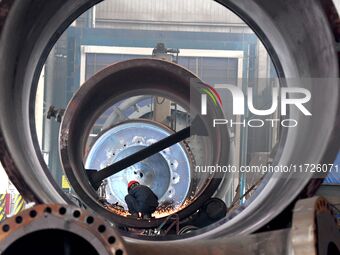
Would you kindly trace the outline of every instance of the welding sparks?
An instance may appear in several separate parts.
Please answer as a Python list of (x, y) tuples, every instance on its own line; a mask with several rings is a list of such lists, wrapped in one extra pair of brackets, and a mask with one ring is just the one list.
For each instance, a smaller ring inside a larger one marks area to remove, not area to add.
[[(188, 206), (193, 202), (194, 199), (195, 198), (191, 197), (187, 199), (179, 206), (173, 204), (157, 208), (157, 210), (151, 215), (154, 217), (158, 219), (159, 218), (167, 217), (168, 216), (176, 213), (180, 211)], [(123, 210), (120, 206), (114, 205), (105, 205), (104, 207), (109, 211), (115, 214), (119, 215), (123, 217), (127, 217), (131, 214), (126, 210)]]

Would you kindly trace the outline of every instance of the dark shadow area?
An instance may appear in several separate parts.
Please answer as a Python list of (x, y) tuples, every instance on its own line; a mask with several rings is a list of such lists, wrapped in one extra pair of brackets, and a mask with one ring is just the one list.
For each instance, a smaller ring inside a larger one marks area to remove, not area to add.
[(330, 255), (340, 255), (340, 252), (337, 246), (332, 242), (332, 244), (331, 242), (328, 246), (328, 249), (327, 254)]
[(26, 254), (45, 255), (47, 254), (52, 255), (80, 255), (78, 254), (87, 255), (100, 255), (91, 244), (87, 241), (81, 237), (73, 233), (61, 230), (42, 230), (27, 235), (17, 240), (12, 244), (4, 251), (3, 255), (13, 255)]

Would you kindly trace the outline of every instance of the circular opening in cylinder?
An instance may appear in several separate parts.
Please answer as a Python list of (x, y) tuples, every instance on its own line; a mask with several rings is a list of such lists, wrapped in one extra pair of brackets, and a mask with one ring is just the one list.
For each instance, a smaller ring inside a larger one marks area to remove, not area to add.
[(94, 248), (90, 242), (86, 240), (82, 237), (74, 233), (69, 232), (64, 230), (42, 230), (30, 233), (18, 239), (11, 244), (4, 250), (3, 254), (6, 255), (29, 254), (43, 255), (44, 254), (58, 255), (63, 254), (76, 255), (80, 254), (89, 255), (99, 255), (98, 251)]
[[(64, 168), (72, 184), (79, 182), (81, 187), (87, 186), (88, 181), (81, 164), (83, 157), (85, 169), (97, 169), (97, 175), (107, 167), (150, 147), (184, 129), (190, 128), (193, 133), (198, 127), (193, 126), (200, 104), (190, 104), (190, 95), (200, 98), (197, 90), (191, 91), (192, 82), (199, 79), (193, 74), (182, 67), (170, 62), (157, 59), (145, 58), (125, 61), (112, 65), (98, 73), (81, 87), (69, 105), (77, 105), (77, 108), (67, 107), (61, 127), (61, 156)], [(226, 162), (228, 157), (229, 142), (221, 143), (221, 136), (227, 142), (229, 134), (226, 129), (209, 129), (209, 121), (214, 117), (222, 118), (223, 114), (220, 108), (211, 108), (209, 112), (210, 116), (201, 121), (206, 131), (206, 135), (198, 135), (195, 140), (188, 136), (184, 141), (163, 148), (153, 155), (142, 159), (112, 176), (104, 181), (98, 191), (99, 201), (104, 202), (105, 208), (116, 214), (125, 215), (119, 208), (127, 209), (124, 198), (127, 194), (127, 184), (133, 180), (152, 189), (158, 199), (159, 205), (155, 213), (156, 218), (162, 218), (178, 212), (181, 219), (184, 212), (187, 217), (198, 209), (200, 204), (215, 192), (221, 180), (218, 174), (206, 174), (201, 176), (193, 171), (195, 163)], [(124, 225), (139, 227), (156, 226), (162, 222), (152, 222), (134, 221), (134, 226), (129, 223), (132, 219), (121, 219), (112, 214), (112, 221)], [(88, 203), (96, 199), (94, 194), (90, 198), (83, 189), (73, 185), (77, 194)], [(96, 212), (108, 213), (96, 206)], [(109, 128), (101, 129), (99, 133), (95, 130), (100, 126)], [(159, 114), (160, 109), (165, 113)], [(89, 144), (90, 138), (93, 144)]]
[[(16, 5), (17, 16), (8, 21), (9, 27), (4, 33), (4, 42), (0, 47), (1, 54), (7, 63), (6, 71), (0, 69), (0, 84), (9, 84), (0, 88), (1, 130), (17, 168), (13, 170), (11, 165), (8, 171), (15, 175), (30, 198), (44, 202), (61, 202), (74, 200), (81, 205), (88, 201), (79, 201), (61, 170), (58, 152), (58, 139), (59, 123), (46, 120), (47, 114), (51, 118), (61, 119), (67, 104), (80, 85), (103, 67), (118, 61), (144, 56), (159, 55), (165, 47), (176, 61), (176, 49), (182, 51), (183, 63), (179, 52), (179, 64), (197, 73), (200, 78), (212, 84), (220, 83), (216, 78), (220, 70), (227, 77), (221, 82), (238, 86), (239, 76), (248, 81), (240, 86), (244, 90), (253, 87), (260, 95), (272, 95), (256, 86), (257, 72), (256, 63), (270, 67), (264, 78), (277, 77), (274, 66), (255, 55), (266, 50), (258, 39), (237, 17), (233, 27), (225, 27), (225, 22), (215, 23), (202, 20), (194, 25), (186, 18), (199, 16), (190, 8), (200, 6), (196, 3), (178, 8), (179, 5), (160, 7), (158, 15), (145, 15), (156, 18), (155, 22), (139, 15), (140, 19), (124, 20), (119, 14), (125, 15), (128, 9), (134, 14), (139, 11), (135, 4), (109, 9), (109, 0), (84, 13), (95, 1), (55, 1), (53, 6), (36, 5), (31, 8), (22, 3)], [(213, 1), (202, 1), (202, 10), (213, 10), (217, 6), (222, 9), (203, 17), (217, 17), (219, 13), (226, 13), (225, 5), (240, 15), (258, 34), (268, 49), (280, 76), (296, 77), (307, 76), (338, 77), (332, 36), (320, 6), (311, 9), (302, 2), (295, 3), (293, 7), (282, 1), (277, 7), (268, 2), (220, 1), (225, 7)], [(244, 129), (232, 129), (231, 140), (241, 143), (234, 147), (234, 157), (241, 164), (259, 164), (260, 159), (270, 156), (266, 163), (276, 156), (270, 153), (276, 148), (279, 155), (284, 154), (283, 163), (313, 160), (320, 162), (327, 147), (332, 143), (329, 139), (337, 106), (338, 91), (333, 82), (327, 81), (321, 87), (312, 87), (312, 93), (318, 95), (318, 99), (311, 102), (314, 116), (282, 137), (281, 133), (284, 129), (276, 128), (266, 132), (266, 139), (261, 139), (263, 134)], [(277, 215), (297, 196), (310, 179), (311, 175), (293, 180), (271, 178), (270, 185), (266, 186), (268, 178), (248, 178), (244, 176), (233, 182), (232, 192), (227, 194), (222, 185), (218, 191), (229, 208), (234, 206), (235, 211), (229, 209), (228, 217), (201, 232), (194, 232), (198, 235), (217, 235), (229, 233), (249, 233), (257, 229)], [(184, 12), (181, 22), (171, 24), (163, 20), (163, 10), (168, 10), (172, 13)], [(61, 37), (60, 41), (52, 48), (56, 38), (80, 13), (84, 12)], [(21, 19), (29, 8), (31, 16), (40, 21), (36, 24), (34, 18), (29, 24)], [(17, 46), (26, 33), (31, 36), (25, 45)], [(277, 16), (277, 8), (288, 10), (278, 19), (270, 19)], [(265, 141), (265, 151), (250, 150)], [(25, 31), (17, 35), (7, 30), (19, 27)], [(303, 25), (296, 17), (306, 18), (309, 22)], [(114, 13), (107, 12), (101, 18), (96, 14), (112, 9)], [(152, 1), (145, 1), (141, 7), (151, 5)], [(52, 50), (43, 68), (43, 63), (50, 49)], [(282, 26), (281, 22), (290, 21), (290, 26)], [(312, 17), (321, 17), (322, 22), (316, 22)], [(257, 192), (247, 192), (253, 187), (258, 187)], [(305, 38), (308, 44), (301, 44), (300, 38)], [(38, 79), (41, 70), (43, 70), (39, 84)], [(275, 87), (269, 82), (267, 89)], [(283, 137), (279, 146), (274, 146)], [(107, 17), (118, 17), (112, 21)], [(195, 226), (186, 227), (191, 231)], [(250, 123), (256, 126), (259, 121)], [(175, 40), (176, 34), (181, 41)], [(225, 69), (219, 69), (225, 63)], [(263, 100), (258, 100), (260, 107)], [(97, 39), (102, 41), (95, 45)], [(213, 65), (213, 60), (219, 64)]]
[[(249, 82), (244, 80), (244, 75), (251, 75), (258, 78), (264, 78), (264, 83), (261, 85), (265, 91), (269, 92), (270, 88), (279, 85), (272, 83), (268, 83), (265, 79), (277, 77), (275, 69), (264, 47), (260, 41), (247, 25), (244, 25), (243, 32), (239, 31), (230, 34), (231, 37), (243, 34), (243, 40), (233, 39), (236, 46), (229, 46), (223, 47), (215, 45), (210, 45), (203, 46), (199, 37), (208, 34), (217, 40), (222, 40), (215, 37), (228, 33), (222, 29), (215, 27), (213, 32), (202, 27), (202, 32), (193, 32), (197, 42), (185, 45), (182, 35), (182, 28), (178, 27), (178, 35), (173, 35), (174, 44), (168, 43), (166, 39), (162, 39), (163, 33), (170, 33), (171, 29), (166, 28), (162, 33), (157, 32), (157, 28), (149, 28), (144, 32), (154, 38), (148, 42), (139, 42), (138, 38), (134, 41), (134, 45), (122, 48), (123, 43), (112, 42), (109, 47), (106, 47), (106, 51), (101, 52), (101, 46), (95, 46), (96, 43), (90, 46), (86, 43), (87, 37), (80, 38), (84, 41), (79, 45), (83, 50), (82, 63), (80, 69), (80, 83), (84, 82), (101, 69), (106, 66), (112, 64), (128, 59), (134, 59), (144, 57), (148, 57), (158, 59), (162, 59), (171, 62), (177, 62), (183, 69), (187, 69), (212, 86), (219, 83), (233, 84), (237, 86), (242, 83), (246, 86)], [(92, 162), (96, 161), (96, 164), (87, 164), (85, 159), (83, 164), (88, 167), (104, 163), (96, 160), (90, 152), (91, 146), (95, 145), (98, 140), (97, 136), (105, 136), (104, 131), (113, 125), (118, 125), (129, 119), (150, 119), (154, 121), (155, 109), (157, 105), (164, 105), (164, 100), (168, 102), (170, 99), (170, 113), (167, 120), (162, 123), (157, 118), (157, 122), (164, 124), (175, 131), (179, 131), (181, 127), (185, 127), (184, 123), (188, 121), (189, 113), (188, 105), (189, 97), (183, 106), (183, 98), (180, 98), (180, 103), (176, 102), (176, 98), (169, 99), (169, 92), (162, 89), (162, 84), (160, 83), (158, 89), (160, 94), (147, 95), (142, 86), (138, 86), (138, 81), (135, 81), (135, 88), (137, 92), (131, 91), (132, 93), (126, 95), (124, 100), (120, 97), (118, 88), (112, 95), (121, 99), (116, 100), (114, 104), (106, 105), (106, 110), (101, 109), (101, 114), (96, 117), (96, 120), (91, 120), (93, 123), (92, 130), (89, 134), (89, 140), (85, 143), (84, 141), (85, 153), (81, 156), (84, 158), (90, 154)], [(252, 152), (247, 150), (253, 145), (245, 145), (248, 143), (259, 144), (259, 141), (253, 141), (260, 134), (254, 129), (250, 130), (250, 134), (245, 137), (246, 133), (246, 129), (232, 127), (226, 133), (232, 134), (236, 140), (234, 144), (226, 140), (222, 143), (229, 143), (232, 151), (232, 155), (223, 155), (227, 158), (231, 158), (229, 163), (233, 164), (238, 160), (238, 164), (249, 164), (253, 157), (262, 157), (261, 153), (266, 150), (269, 152), (264, 157), (268, 156), (280, 138), (280, 129), (275, 127), (267, 133), (269, 143), (261, 145), (262, 149), (259, 148)], [(73, 35), (77, 30), (84, 31), (85, 27), (78, 27), (82, 19), (86, 20), (88, 15), (112, 4), (115, 6), (114, 2), (106, 1), (96, 6), (97, 10), (91, 9), (73, 24), (54, 47), (45, 65), (43, 72), (45, 85), (44, 92), (45, 95), (54, 95), (47, 92), (56, 89), (60, 92), (60, 88), (55, 87), (55, 82), (51, 82), (56, 73), (60, 79), (64, 75), (58, 75), (67, 70), (69, 56), (67, 52), (62, 53), (61, 45), (70, 42), (69, 37)], [(253, 192), (253, 187), (259, 185), (259, 181), (263, 176), (249, 176), (244, 175), (237, 181), (230, 182), (234, 177), (226, 178), (219, 188), (217, 186), (213, 192), (217, 194), (232, 212), (236, 210), (248, 199)], [(187, 160), (197, 163), (191, 165), (191, 173), (193, 170), (194, 165), (202, 165), (210, 163), (201, 159), (217, 153), (206, 149), (212, 145), (198, 141), (194, 147), (190, 142), (187, 147), (189, 150)], [(269, 76), (257, 73), (251, 70), (249, 64), (252, 60), (254, 64), (261, 59), (256, 59), (256, 47), (262, 47), (262, 61), (266, 58), (269, 72)], [(210, 4), (214, 11), (221, 13), (219, 18), (224, 19), (224, 15), (229, 15), (232, 22), (242, 22), (237, 16), (230, 13), (222, 6), (212, 1), (205, 1)], [(89, 38), (93, 33), (97, 33), (99, 41), (102, 33), (105, 35), (108, 31), (101, 31), (101, 26), (111, 29), (110, 25), (106, 24), (104, 20), (98, 22), (96, 26), (88, 28)], [(115, 148), (121, 152), (113, 152), (111, 156), (118, 159), (124, 152), (128, 156), (132, 141), (127, 141), (119, 148)], [(124, 206), (124, 194), (126, 191), (125, 188), (119, 199), (113, 199), (110, 204), (116, 204), (119, 200), (118, 209)], [(129, 27), (124, 28), (124, 33), (112, 27), (119, 38), (122, 41), (126, 33), (131, 33)], [(170, 172), (169, 182), (175, 182), (186, 177), (175, 175)], [(169, 197), (176, 195), (176, 189), (169, 186), (168, 188), (164, 187)], [(227, 115), (230, 116), (232, 98), (229, 98), (226, 106), (222, 110), (227, 111)], [(270, 99), (263, 97), (257, 101), (257, 105), (270, 104)], [(44, 99), (45, 110), (51, 104), (46, 101), (53, 102), (58, 102), (50, 96)], [(138, 179), (142, 179), (146, 176), (141, 169), (136, 169), (131, 173), (137, 173)], [(57, 124), (45, 121), (46, 125), (52, 127), (52, 133), (58, 131)], [(170, 168), (177, 164), (175, 159), (168, 163), (166, 168)], [(238, 144), (241, 140), (245, 141), (240, 146), (240, 151), (235, 151)], [(65, 62), (55, 62), (56, 57), (64, 58)], [(49, 132), (46, 142), (53, 140), (51, 132)], [(107, 189), (106, 196), (112, 195), (112, 189)], [(183, 19), (185, 11), (182, 11), (179, 15), (179, 19)], [(156, 8), (148, 11), (157, 13), (161, 11)], [(150, 72), (144, 76), (154, 76), (158, 74)], [(136, 19), (140, 18), (138, 12), (132, 15)], [(59, 114), (64, 112), (54, 111), (57, 120)], [(144, 31), (143, 27), (137, 27), (135, 31)], [(234, 197), (238, 194), (241, 199), (239, 202)], [(128, 19), (129, 15), (126, 13), (122, 20)], [(48, 165), (52, 166), (51, 159), (49, 156)], [(248, 60), (244, 60), (245, 55), (248, 55)], [(157, 22), (162, 20), (162, 18), (156, 18)], [(127, 86), (122, 79), (121, 84)], [(222, 163), (220, 164), (228, 164), (227, 160)], [(145, 35), (141, 35), (139, 39), (144, 38)], [(60, 176), (56, 179), (59, 183)], [(164, 112), (164, 106), (160, 107)], [(186, 30), (191, 30), (189, 26)], [(37, 101), (42, 100), (37, 97)], [(240, 120), (232, 119), (236, 122)], [(203, 188), (200, 193), (204, 193)], [(60, 69), (61, 65), (65, 68)], [(78, 123), (82, 122), (80, 118)], [(215, 164), (214, 161), (209, 164)], [(209, 176), (203, 178), (209, 179)], [(54, 165), (58, 168), (61, 166)], [(171, 8), (166, 12), (170, 12)], [(113, 82), (111, 86), (115, 86)], [(98, 102), (94, 104), (98, 106)], [(147, 44), (150, 49), (147, 49)]]

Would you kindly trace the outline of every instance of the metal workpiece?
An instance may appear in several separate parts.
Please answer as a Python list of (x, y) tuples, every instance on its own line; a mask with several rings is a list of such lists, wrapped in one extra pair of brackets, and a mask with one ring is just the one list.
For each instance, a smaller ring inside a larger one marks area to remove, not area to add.
[[(49, 203), (54, 202), (61, 203), (70, 202), (54, 181), (41, 155), (34, 126), (34, 103), (29, 99), (34, 96), (42, 66), (47, 57), (49, 51), (53, 45), (57, 35), (69, 25), (75, 17), (76, 13), (80, 14), (91, 6), (84, 1), (69, 2), (67, 8), (64, 1), (58, 1), (49, 2), (41, 1), (14, 1), (3, 26), (0, 38), (1, 58), (7, 64), (1, 66), (1, 95), (8, 93), (7, 100), (1, 99), (2, 104), (0, 108), (8, 113), (6, 118), (4, 112), (1, 113), (1, 145), (4, 150), (0, 155), (4, 167), (22, 195), (30, 201)], [(71, 17), (65, 17), (65, 10), (69, 10)], [(26, 99), (20, 97), (21, 93), (26, 94)], [(11, 58), (5, 57), (7, 51)], [(24, 85), (18, 87), (15, 83)], [(27, 44), (21, 45), (24, 40)]]
[[(256, 32), (269, 52), (280, 77), (285, 78), (323, 78), (324, 82), (320, 85), (316, 82), (304, 87), (310, 90), (313, 97), (310, 104), (314, 116), (301, 121), (298, 128), (283, 132), (282, 141), (278, 147), (278, 154), (274, 160), (274, 164), (297, 164), (309, 162), (320, 163), (332, 163), (338, 150), (339, 138), (339, 87), (338, 83), (339, 69), (334, 36), (329, 20), (324, 11), (324, 6), (317, 0), (306, 1), (286, 0), (219, 0), (218, 2), (234, 11)], [(0, 65), (0, 158), (8, 174), (21, 193), (29, 200), (41, 203), (71, 203), (54, 181), (41, 153), (35, 129), (34, 102), (40, 72), (50, 50), (60, 35), (80, 14), (100, 1), (88, 0), (59, 0), (51, 1), (37, 0), (35, 1), (14, 1), (2, 29), (0, 40), (0, 58), (6, 65)], [(221, 236), (252, 233), (264, 226), (278, 215), (299, 196), (312, 195), (315, 186), (309, 186), (314, 174), (305, 173), (301, 179), (290, 176), (283, 178), (270, 178), (254, 200), (233, 219), (226, 218), (207, 228), (199, 230), (193, 235), (188, 237), (190, 241), (222, 237)], [(98, 209), (97, 213), (102, 214), (108, 219), (115, 221), (109, 213), (96, 202), (87, 198), (96, 196), (95, 192), (87, 181), (84, 173), (73, 173), (72, 169), (82, 169), (81, 162), (83, 145), (78, 143), (89, 130), (84, 126), (80, 127), (80, 131), (77, 136), (72, 135), (78, 120), (90, 123), (100, 109), (93, 111), (77, 112), (78, 103), (71, 103), (68, 108), (74, 108), (72, 114), (66, 114), (64, 118), (74, 123), (61, 131), (61, 150), (71, 149), (72, 153), (64, 153), (64, 158), (73, 155), (64, 166), (73, 177), (74, 188), (90, 207)], [(89, 102), (94, 98), (99, 100), (110, 94), (118, 95), (117, 100), (123, 98), (125, 86), (116, 86), (92, 93), (84, 92), (85, 101)], [(177, 99), (184, 105), (188, 105), (188, 96), (182, 87), (177, 87), (170, 93), (164, 93), (164, 87), (160, 88), (158, 83), (151, 88), (161, 95)], [(153, 68), (144, 73), (142, 60), (136, 69), (151, 79), (156, 77)], [(144, 81), (136, 84), (136, 91), (146, 93), (149, 88)], [(156, 65), (154, 67), (171, 73), (172, 67), (166, 69)], [(171, 96), (182, 93), (187, 96), (178, 98)], [(180, 72), (181, 80), (188, 74), (184, 72)], [(284, 86), (292, 86), (289, 79)], [(124, 218), (129, 225), (135, 223)], [(326, 0), (322, 3), (333, 3)], [(198, 199), (207, 200), (204, 196)], [(160, 225), (156, 221), (153, 226)], [(219, 158), (215, 153), (212, 157)], [(188, 212), (196, 209), (192, 207)]]
[[(107, 179), (105, 200), (111, 204), (120, 203), (127, 211), (127, 206), (124, 199), (127, 194), (128, 181), (137, 180), (140, 184), (149, 186), (157, 196), (160, 204), (156, 213), (158, 217), (167, 212), (167, 210), (175, 212), (186, 200), (190, 198), (191, 192), (195, 191), (196, 187), (191, 184), (192, 176), (191, 172), (193, 162), (188, 151), (190, 148), (182, 142), (168, 148), (146, 159), (135, 164), (112, 176)], [(118, 161), (172, 134), (172, 130), (153, 121), (143, 120), (130, 120), (119, 124), (105, 131), (96, 140), (92, 146), (86, 158), (85, 169), (101, 169)]]
[[(339, 139), (337, 128), (339, 124), (339, 84), (338, 80), (339, 70), (337, 55), (335, 49), (335, 39), (330, 27), (329, 21), (319, 1), (252, 1), (243, 0), (239, 1), (219, 1), (221, 4), (225, 4), (242, 17), (261, 39), (271, 56), (279, 77), (285, 77), (283, 86), (298, 86), (297, 79), (302, 81), (300, 86), (309, 89), (312, 95), (311, 106), (313, 110), (313, 117), (300, 120), (298, 128), (294, 129), (283, 130), (277, 154), (274, 159), (273, 165), (286, 165), (313, 162), (332, 163), (338, 151)], [(254, 200), (236, 217), (217, 226), (209, 232), (205, 231), (200, 237), (216, 236), (240, 233), (249, 233), (254, 231), (265, 222), (268, 222), (281, 212), (298, 196), (312, 195), (315, 190), (314, 182), (310, 182), (315, 176), (311, 172), (299, 176), (289, 175), (282, 178), (277, 176), (268, 180), (266, 185)], [(308, 82), (303, 82), (303, 78), (307, 78)], [(324, 82), (319, 80), (310, 78), (321, 78)], [(292, 111), (290, 117), (295, 117)]]
[(340, 233), (337, 219), (335, 215), (335, 208), (325, 199), (321, 197), (314, 197), (309, 199), (299, 200), (296, 204), (293, 211), (293, 216), (291, 232), (292, 232), (292, 244), (294, 248), (294, 255), (306, 254), (315, 255), (320, 255), (339, 254), (340, 250)]
[(160, 242), (156, 243), (145, 243), (141, 244), (136, 242), (127, 242), (130, 253), (136, 255), (150, 255), (155, 254), (170, 255), (174, 254), (183, 255), (190, 255), (194, 254), (201, 255), (248, 255), (267, 254), (288, 255), (292, 255), (292, 248), (290, 244), (290, 228), (282, 230), (246, 236), (239, 236), (224, 238), (220, 238), (212, 240), (206, 239), (201, 239), (200, 241), (175, 243), (168, 242), (164, 243)]
[[(161, 60), (149, 58), (145, 58), (119, 62), (104, 69), (85, 82), (71, 100), (65, 112), (60, 131), (60, 154), (65, 172), (76, 193), (88, 207), (115, 223), (131, 227), (144, 228), (158, 227), (171, 212), (163, 209), (162, 217), (145, 221), (121, 216), (105, 209), (98, 201), (98, 195), (90, 184), (85, 169), (97, 169), (99, 174), (107, 170), (106, 166), (119, 163), (123, 159), (151, 146), (156, 146), (160, 141), (176, 134), (168, 128), (156, 122), (137, 120), (132, 120), (115, 125), (112, 129), (105, 130), (94, 144), (88, 155), (84, 154), (90, 131), (93, 125), (100, 115), (118, 102), (134, 97), (147, 95), (164, 97), (179, 105), (187, 111), (194, 123), (200, 109), (200, 100), (190, 101), (192, 97), (199, 99), (201, 95), (199, 89), (193, 90), (191, 86), (193, 82), (204, 84), (198, 77), (179, 65)], [(130, 170), (136, 168), (131, 173), (143, 174), (135, 167), (140, 168), (138, 165), (157, 161), (158, 166), (153, 164), (154, 169), (148, 174), (157, 173), (161, 179), (156, 182), (168, 193), (164, 197), (164, 192), (152, 187), (160, 199), (161, 204), (178, 205), (176, 211), (181, 219), (189, 216), (198, 210), (203, 203), (213, 195), (221, 181), (223, 176), (219, 173), (213, 174), (203, 174), (199, 177), (193, 175), (193, 164), (194, 156), (190, 152), (190, 145), (181, 143), (161, 150), (160, 154), (155, 155), (131, 166)], [(195, 124), (180, 131), (190, 128), (190, 135), (195, 135), (201, 125), (207, 133), (202, 136), (206, 142), (198, 145), (206, 148), (205, 165), (223, 164), (228, 161), (229, 151), (228, 129), (222, 128), (210, 129), (210, 124), (214, 118), (223, 118), (223, 113), (220, 108), (209, 105), (209, 115), (199, 118), (202, 122)], [(110, 180), (122, 178), (122, 173), (108, 179), (108, 196), (111, 192), (115, 200), (124, 206), (124, 194), (126, 194), (126, 183), (134, 178), (130, 175), (126, 176), (120, 187), (116, 186), (114, 190), (110, 189)], [(105, 158), (109, 152), (112, 163), (104, 160), (97, 153), (95, 159), (93, 154), (106, 137), (108, 142), (105, 154), (100, 154)], [(83, 168), (83, 159), (87, 155), (88, 160)], [(225, 178), (229, 181), (225, 185), (229, 184), (232, 178)], [(160, 156), (160, 160), (153, 158)], [(180, 161), (181, 167), (177, 168)], [(117, 137), (116, 141), (113, 137)]]
[(73, 206), (63, 205), (39, 205), (26, 210), (19, 214), (4, 221), (0, 226), (0, 253), (6, 255), (12, 255), (24, 252), (31, 254), (90, 254), (99, 254), (118, 255), (131, 254), (135, 255), (162, 254), (177, 254), (181, 255), (192, 254), (235, 254), (239, 255), (248, 254), (259, 254), (300, 255), (310, 254), (321, 255), (338, 254), (340, 247), (340, 237), (339, 228), (332, 207), (325, 199), (318, 197), (298, 201), (294, 208), (291, 228), (248, 235), (241, 235), (212, 239), (203, 239), (190, 242), (184, 241), (166, 241), (150, 242), (133, 239), (122, 240), (112, 226), (100, 217), (93, 215), (87, 211)]
[(78, 254), (99, 255), (121, 255), (128, 254), (125, 248), (125, 244), (113, 227), (100, 217), (94, 215), (85, 210), (69, 205), (45, 204), (47, 205), (38, 205), (24, 211), (6, 220), (0, 224), (0, 254), (6, 255), (23, 254), (49, 254), (53, 255), (62, 254), (74, 255)]
[(240, 255), (247, 254), (266, 254), (295, 255), (322, 255), (339, 254), (340, 248), (340, 236), (339, 227), (331, 205), (323, 198), (318, 197), (314, 197), (308, 199), (300, 200), (296, 203), (293, 212), (292, 224), (291, 228), (249, 235), (242, 235), (224, 238), (219, 238), (212, 240), (206, 239), (202, 239), (198, 241), (188, 242), (183, 241), (175, 244), (172, 242), (161, 242), (154, 244), (137, 242), (133, 240), (127, 240), (129, 251), (133, 254), (155, 254), (159, 253), (166, 254), (178, 254), (182, 255), (191, 254), (236, 254)]

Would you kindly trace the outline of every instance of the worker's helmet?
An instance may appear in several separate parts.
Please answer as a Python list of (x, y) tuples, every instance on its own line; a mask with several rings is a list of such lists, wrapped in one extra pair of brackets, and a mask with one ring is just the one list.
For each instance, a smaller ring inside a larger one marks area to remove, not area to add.
[(131, 186), (138, 185), (139, 185), (139, 182), (134, 180), (133, 180), (129, 182), (128, 185), (128, 190), (129, 190), (133, 187)]

